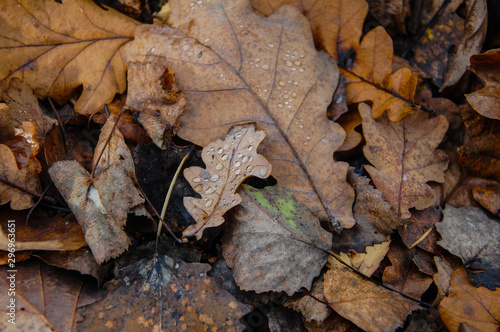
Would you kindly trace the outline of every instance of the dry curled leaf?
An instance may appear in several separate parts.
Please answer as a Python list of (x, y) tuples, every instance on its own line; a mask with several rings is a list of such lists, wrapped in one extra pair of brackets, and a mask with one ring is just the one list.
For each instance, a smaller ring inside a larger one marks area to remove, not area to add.
[(309, 23), (294, 7), (284, 6), (269, 18), (262, 18), (253, 12), (247, 0), (192, 3), (185, 1), (169, 1), (172, 11), (168, 22), (179, 30), (164, 26), (144, 26), (139, 28), (128, 52), (130, 61), (161, 61), (174, 70), (179, 87), (186, 95), (188, 102), (185, 110), (180, 118), (181, 126), (178, 135), (203, 147), (220, 136), (236, 123), (255, 122), (261, 128), (266, 130), (267, 139), (261, 145), (263, 155), (272, 163), (274, 171), (273, 175), (281, 187), (291, 190), (299, 201), (307, 206), (321, 220), (329, 220), (337, 231), (354, 226), (351, 208), (354, 196), (353, 191), (346, 182), (347, 163), (334, 161), (332, 155), (342, 144), (346, 134), (341, 127), (327, 118), (326, 111), (336, 87), (338, 78), (338, 69), (328, 61), (326, 56), (317, 52), (312, 41)]
[(207, 145), (202, 152), (202, 158), (207, 168), (191, 167), (184, 171), (184, 176), (196, 192), (201, 195), (201, 199), (190, 197), (184, 197), (184, 205), (196, 222), (196, 224), (190, 226), (182, 233), (186, 237), (195, 236), (200, 239), (205, 228), (220, 226), (224, 221), (223, 215), (230, 209), (241, 203), (241, 196), (235, 192), (239, 185), (247, 178), (251, 176), (266, 178), (271, 174), (271, 165), (263, 156), (257, 153), (257, 148), (265, 136), (265, 131), (256, 131), (253, 124), (242, 126), (236, 126), (229, 131), (224, 141), (218, 140)]
[(438, 308), (441, 318), (448, 329), (453, 332), (460, 331), (460, 324), (465, 323), (480, 331), (491, 332), (499, 331), (500, 323), (500, 288), (493, 291), (483, 287), (476, 288), (469, 282), (466, 271), (462, 268), (459, 268), (451, 275), (451, 279), (448, 297), (444, 298), (441, 302)]
[(400, 217), (409, 219), (410, 215), (409, 209), (413, 207), (419, 210), (429, 207), (436, 201), (437, 196), (434, 190), (425, 182), (432, 181), (443, 183), (445, 179), (444, 174), (448, 164), (448, 156), (442, 150), (435, 150), (443, 138), (448, 128), (448, 124), (444, 116), (439, 116), (429, 119), (427, 114), (422, 111), (416, 111), (399, 123), (394, 123), (385, 118), (375, 120), (371, 117), (369, 105), (361, 104), (359, 108), (363, 121), (363, 132), (367, 143), (363, 149), (364, 155), (374, 166), (365, 166), (377, 188), (382, 191), (384, 199), (389, 203)]
[(111, 101), (115, 93), (122, 93), (126, 87), (125, 64), (121, 57), (122, 47), (132, 39), (137, 22), (109, 8), (105, 10), (90, 0), (66, 1), (62, 3), (51, 0), (36, 1), (8, 0), (0, 4), (0, 57), (2, 61), (0, 68), (0, 100), (4, 90), (8, 88), (11, 79), (17, 77), (28, 83), (38, 97), (50, 96), (63, 103), (78, 86), (83, 85), (83, 91), (74, 108), (81, 114), (91, 114), (97, 111), (103, 104)]
[(483, 116), (488, 118), (500, 120), (500, 49), (494, 49), (481, 54), (476, 54), (471, 57), (470, 60), (472, 68), (477, 75), (484, 81), (485, 85), (482, 89), (466, 95), (467, 100), (474, 109)]
[(244, 199), (235, 212), (234, 220), (230, 223), (227, 235), (223, 240), (223, 253), (228, 265), (232, 268), (234, 277), (239, 287), (244, 290), (253, 290), (259, 293), (267, 291), (284, 291), (290, 295), (296, 292), (302, 287), (310, 289), (313, 279), (317, 277), (326, 262), (332, 241), (331, 234), (322, 229), (318, 221), (305, 206), (297, 202), (289, 191), (274, 187), (267, 187), (261, 190), (246, 186), (239, 192)]
[[(332, 269), (338, 268), (339, 269), (344, 268), (344, 263), (350, 266), (366, 276), (371, 276), (379, 267), (381, 262), (384, 258), (389, 250), (391, 241), (388, 236), (386, 241), (369, 246), (365, 248), (366, 253), (360, 253), (350, 250), (346, 253), (340, 253), (337, 258), (330, 256), (328, 259), (328, 267)], [(339, 258), (343, 263), (338, 260)]]
[[(75, 215), (85, 234), (85, 238), (99, 264), (111, 258), (116, 257), (129, 247), (130, 241), (123, 229), (127, 219), (127, 214), (133, 212), (138, 215), (148, 216), (142, 204), (145, 200), (135, 186), (136, 181), (133, 160), (122, 135), (118, 129), (113, 130), (116, 119), (113, 114), (103, 128), (96, 148), (93, 162), (94, 172), (94, 178), (77, 161), (63, 161), (57, 162), (48, 170), (51, 178)], [(111, 139), (107, 142), (110, 135), (112, 135)]]
[(143, 126), (155, 144), (160, 148), (166, 148), (167, 143), (165, 139), (165, 131), (171, 129), (174, 134), (177, 130), (178, 122), (178, 118), (186, 105), (186, 99), (183, 92), (179, 90), (175, 81), (174, 74), (172, 70), (154, 62), (139, 63), (137, 62), (132, 62), (128, 64), (128, 73), (127, 106), (139, 112), (138, 120)]
[(83, 308), (78, 312), (85, 317), (78, 325), (80, 329), (86, 331), (207, 331), (212, 330), (233, 331), (241, 331), (244, 327), (238, 320), (250, 311), (246, 305), (239, 302), (231, 295), (222, 289), (215, 278), (208, 277), (207, 273), (210, 269), (210, 264), (188, 263), (166, 256), (156, 256), (152, 259), (144, 259), (123, 269), (120, 273), (120, 279), (115, 279), (106, 284), (108, 294), (105, 299), (92, 305)]

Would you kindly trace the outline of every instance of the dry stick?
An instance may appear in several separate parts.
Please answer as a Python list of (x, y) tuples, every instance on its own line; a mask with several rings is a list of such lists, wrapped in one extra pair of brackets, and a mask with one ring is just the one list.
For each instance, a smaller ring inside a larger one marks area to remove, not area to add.
[(51, 106), (53, 111), (56, 115), (58, 122), (60, 126), (63, 137), (65, 147), (67, 143), (67, 138), (64, 125), (63, 124), (58, 111), (57, 110), (54, 105), (51, 98), (49, 97), (47, 98)]
[[(175, 173), (168, 190), (163, 206), (160, 218), (163, 221), (173, 189), (174, 186), (178, 176), (185, 162), (189, 156), (193, 149), (193, 145), (188, 152), (186, 154), (180, 163)], [(155, 252), (157, 252), (160, 235), (162, 227), (162, 223), (159, 223), (158, 228), (156, 239), (156, 248)], [(171, 231), (167, 228), (170, 232), (173, 235)], [(174, 236), (174, 238), (178, 239)]]
[(40, 203), (43, 199), (48, 190), (50, 189), (53, 184), (53, 182), (52, 181), (42, 193), (36, 203), (30, 208), (29, 212), (26, 217), (25, 221), (25, 225), (28, 225), (29, 220), (31, 215), (34, 210)]
[(0, 182), (7, 184), (7, 185), (36, 197), (42, 198), (42, 199), (47, 201), (52, 204), (56, 204), (58, 203), (56, 199), (50, 196), (44, 196), (41, 194), (32, 191), (26, 188), (20, 186), (7, 180), (0, 176)]

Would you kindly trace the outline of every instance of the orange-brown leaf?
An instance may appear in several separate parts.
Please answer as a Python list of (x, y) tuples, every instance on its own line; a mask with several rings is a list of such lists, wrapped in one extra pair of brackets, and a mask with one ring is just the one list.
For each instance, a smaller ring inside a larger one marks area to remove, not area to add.
[(447, 130), (448, 124), (444, 116), (438, 116), (429, 120), (427, 114), (422, 111), (414, 112), (404, 120), (398, 123), (391, 122), (385, 117), (375, 120), (371, 116), (369, 107), (365, 104), (360, 104), (359, 110), (363, 120), (363, 132), (367, 143), (363, 149), (365, 157), (375, 166), (365, 166), (377, 188), (383, 192), (384, 199), (389, 202), (398, 215), (404, 218), (410, 217), (409, 209), (414, 207), (420, 210), (431, 206), (438, 197), (434, 191), (426, 182), (431, 181), (444, 182), (444, 173), (448, 164), (448, 156), (442, 151), (436, 150)]
[(358, 46), (363, 30), (363, 23), (368, 11), (368, 5), (366, 1), (360, 0), (346, 0), (328, 1), (306, 0), (251, 0), (253, 8), (258, 12), (266, 16), (272, 15), (282, 5), (289, 4), (298, 8), (306, 17), (309, 20), (316, 44), (333, 56), (336, 61), (344, 61), (347, 56), (348, 51)]
[(195, 220), (196, 224), (189, 226), (182, 234), (187, 237), (195, 235), (198, 240), (202, 237), (204, 229), (221, 225), (224, 221), (223, 215), (231, 208), (241, 203), (241, 196), (235, 192), (239, 185), (247, 178), (251, 176), (266, 178), (271, 174), (271, 164), (261, 155), (257, 153), (257, 148), (265, 136), (264, 131), (256, 131), (254, 125), (247, 125), (231, 128), (224, 141), (218, 140), (207, 145), (202, 152), (202, 158), (207, 168), (191, 167), (184, 171), (184, 176), (197, 193), (201, 194), (201, 199), (190, 197), (184, 197), (184, 203), (185, 207)]
[(372, 30), (365, 36), (356, 52), (354, 63), (352, 67), (343, 71), (347, 80), (346, 95), (349, 103), (357, 103), (365, 101), (372, 101), (372, 116), (377, 119), (388, 109), (388, 116), (391, 121), (399, 121), (403, 119), (414, 110), (413, 99), (418, 77), (408, 68), (402, 68), (391, 74), (392, 70), (392, 65), (393, 51), (392, 40), (383, 28), (379, 27)]
[(6, 0), (0, 4), (0, 57), (2, 61), (0, 68), (0, 99), (3, 92), (9, 85), (11, 78), (17, 77), (28, 83), (38, 97), (50, 96), (63, 103), (78, 86), (83, 85), (83, 91), (74, 108), (82, 114), (93, 114), (105, 103), (110, 102), (115, 94), (123, 92), (126, 88), (125, 65), (121, 57), (121, 48), (133, 38), (136, 22), (110, 8), (104, 10), (90, 0), (66, 1), (62, 4), (52, 0), (34, 1), (24, 1)]
[(481, 331), (489, 331), (493, 332), (498, 331), (500, 324), (500, 288), (492, 291), (484, 287), (476, 287), (470, 283), (467, 273), (463, 268), (459, 268), (452, 275), (449, 291), (449, 296), (443, 299), (438, 308), (442, 320), (448, 329), (453, 332), (460, 331), (459, 327), (461, 323), (465, 323)]
[(162, 61), (175, 71), (177, 82), (186, 95), (188, 102), (185, 110), (180, 119), (181, 125), (178, 135), (203, 147), (223, 134), (236, 123), (256, 122), (259, 129), (265, 129), (267, 137), (261, 146), (264, 155), (273, 166), (275, 176), (280, 186), (293, 191), (296, 198), (305, 205), (321, 220), (329, 220), (338, 231), (343, 227), (353, 227), (352, 209), (353, 191), (345, 181), (348, 164), (334, 161), (332, 155), (344, 141), (345, 134), (341, 127), (327, 118), (326, 110), (335, 89), (339, 71), (327, 59), (314, 48), (307, 20), (293, 7), (285, 6), (267, 19), (254, 14), (246, 0), (232, 1), (222, 0), (214, 3), (197, 3), (191, 6), (189, 1), (171, 1), (170, 23), (179, 30), (168, 27), (146, 26), (139, 28), (129, 53), (132, 61)]

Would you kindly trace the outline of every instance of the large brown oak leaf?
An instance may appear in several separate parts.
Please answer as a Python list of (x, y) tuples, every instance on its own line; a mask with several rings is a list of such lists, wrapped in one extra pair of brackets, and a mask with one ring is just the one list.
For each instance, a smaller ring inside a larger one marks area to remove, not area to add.
[(175, 71), (179, 87), (185, 92), (188, 102), (185, 111), (180, 119), (181, 125), (178, 135), (203, 147), (222, 136), (236, 123), (255, 122), (258, 129), (266, 129), (267, 137), (261, 146), (261, 152), (271, 163), (279, 185), (292, 191), (297, 199), (322, 220), (330, 220), (336, 230), (352, 227), (355, 223), (352, 214), (353, 191), (346, 181), (347, 163), (333, 161), (333, 154), (342, 144), (346, 134), (341, 127), (327, 118), (326, 109), (332, 98), (338, 80), (339, 70), (328, 61), (326, 56), (317, 52), (314, 45), (308, 21), (294, 7), (284, 6), (269, 18), (262, 18), (253, 12), (247, 0), (192, 3), (188, 1), (169, 1), (172, 11), (168, 22), (176, 29), (165, 26), (141, 26), (136, 32), (136, 38), (127, 52), (129, 60), (137, 62), (158, 61), (166, 64)]

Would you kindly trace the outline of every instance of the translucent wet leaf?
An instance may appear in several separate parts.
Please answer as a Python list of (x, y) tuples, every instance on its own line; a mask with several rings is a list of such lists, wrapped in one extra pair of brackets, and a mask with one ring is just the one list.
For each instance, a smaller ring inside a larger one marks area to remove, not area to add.
[(409, 209), (413, 207), (420, 210), (431, 206), (437, 198), (435, 191), (426, 183), (429, 181), (444, 182), (444, 173), (448, 164), (448, 158), (444, 151), (436, 150), (448, 128), (448, 123), (443, 115), (429, 119), (427, 113), (420, 111), (415, 111), (403, 121), (396, 123), (390, 121), (385, 117), (375, 120), (371, 116), (369, 106), (360, 103), (359, 110), (363, 120), (363, 132), (367, 143), (363, 149), (365, 157), (371, 162), (373, 166), (366, 165), (365, 167), (376, 186), (383, 194), (384, 199), (389, 203), (400, 217), (409, 219), (410, 215)]
[(123, 269), (120, 274), (120, 279), (114, 279), (106, 284), (108, 293), (105, 299), (92, 305), (83, 308), (78, 312), (85, 317), (79, 324), (79, 328), (86, 331), (135, 331), (144, 330), (167, 331), (201, 331), (215, 329), (221, 329), (225, 331), (242, 331), (244, 327), (238, 320), (249, 312), (249, 308), (236, 300), (233, 296), (223, 290), (217, 280), (206, 275), (210, 268), (210, 264), (188, 263), (166, 256), (155, 256), (151, 259), (144, 259)]
[(109, 8), (103, 9), (90, 0), (66, 1), (62, 3), (50, 0), (34, 1), (25, 1), (7, 0), (0, 5), (0, 56), (3, 60), (0, 66), (0, 100), (4, 90), (8, 88), (11, 79), (17, 77), (28, 83), (38, 97), (49, 96), (60, 102), (65, 102), (78, 86), (83, 85), (83, 91), (74, 108), (82, 114), (93, 114), (105, 103), (110, 102), (116, 93), (124, 93), (126, 86), (126, 66), (121, 57), (122, 47), (132, 39), (137, 22)]
[[(75, 161), (58, 161), (48, 170), (52, 180), (76, 217), (85, 234), (85, 238), (99, 264), (111, 258), (116, 257), (129, 247), (130, 240), (123, 229), (126, 222), (128, 213), (134, 213), (138, 215), (149, 216), (143, 207), (144, 199), (135, 185), (136, 184), (134, 165), (131, 154), (124, 140), (123, 136), (118, 129), (113, 130), (116, 119), (113, 114), (102, 129), (98, 144), (96, 148), (93, 163), (94, 177), (82, 166)], [(111, 134), (111, 139), (107, 142)]]
[(257, 149), (265, 136), (265, 131), (256, 131), (254, 125), (247, 125), (233, 127), (228, 133), (224, 141), (218, 140), (207, 145), (202, 152), (202, 158), (207, 168), (191, 167), (184, 171), (184, 176), (196, 192), (200, 194), (202, 198), (184, 197), (184, 206), (195, 220), (196, 224), (190, 226), (182, 232), (185, 237), (194, 236), (198, 239), (202, 237), (204, 228), (220, 226), (224, 221), (223, 215), (231, 208), (241, 203), (241, 197), (236, 191), (239, 185), (247, 178), (251, 176), (266, 178), (271, 174), (271, 165), (263, 156), (257, 153)]
[(326, 111), (336, 87), (338, 78), (338, 69), (328, 61), (326, 56), (317, 52), (310, 34), (309, 22), (293, 7), (284, 7), (270, 17), (263, 18), (254, 13), (246, 0), (233, 1), (202, 2), (191, 5), (190, 1), (169, 1), (172, 11), (168, 22), (177, 29), (164, 26), (141, 26), (136, 33), (136, 38), (127, 51), (128, 61), (154, 61), (166, 64), (175, 71), (177, 83), (186, 95), (188, 101), (186, 109), (180, 119), (181, 125), (178, 135), (182, 138), (203, 146), (224, 135), (236, 123), (256, 122), (258, 129), (265, 129), (267, 138), (261, 145), (262, 153), (273, 165), (274, 175), (280, 186), (293, 191), (296, 198), (311, 209), (321, 220), (330, 220), (337, 232), (343, 227), (351, 227), (354, 223), (351, 210), (353, 191), (346, 182), (347, 163), (337, 162), (332, 157), (334, 151), (342, 145), (345, 135), (341, 127), (327, 118)]
[(239, 192), (243, 199), (241, 204), (235, 210), (234, 220), (228, 225), (227, 234), (223, 239), (223, 253), (228, 265), (232, 268), (234, 277), (239, 287), (244, 290), (252, 290), (258, 293), (269, 291), (284, 291), (290, 295), (296, 292), (302, 287), (310, 289), (313, 280), (320, 272), (326, 262), (332, 241), (331, 234), (322, 229), (318, 221), (305, 206), (297, 202), (289, 191), (274, 187), (267, 187), (260, 190), (244, 185)]

